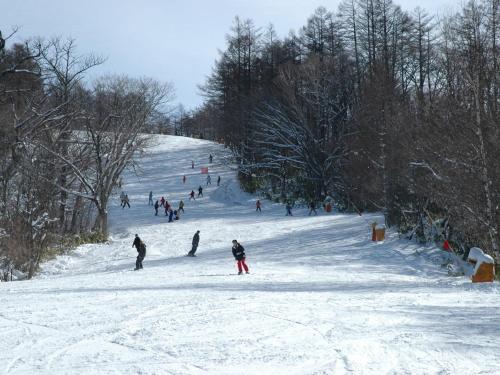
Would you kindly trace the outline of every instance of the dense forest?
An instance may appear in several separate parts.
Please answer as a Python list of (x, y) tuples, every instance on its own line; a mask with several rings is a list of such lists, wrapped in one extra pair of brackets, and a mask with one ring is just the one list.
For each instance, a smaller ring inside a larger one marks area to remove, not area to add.
[(125, 168), (133, 168), (136, 156), (143, 152), (148, 142), (147, 131), (163, 121), (162, 107), (172, 98), (173, 87), (148, 78), (136, 79), (124, 76), (109, 76), (96, 79), (92, 84), (86, 83), (86, 74), (105, 60), (95, 55), (78, 55), (74, 39), (32, 40), (8, 46), (6, 42), (16, 33), (15, 29), (12, 34), (0, 39), (0, 267), (2, 279), (7, 279), (9, 271), (16, 270), (25, 273), (26, 277), (32, 277), (41, 262), (48, 257), (79, 243), (102, 241), (107, 239), (107, 207), (112, 192), (120, 183), (120, 176)]
[(205, 104), (183, 119), (189, 130), (223, 143), (232, 149), (237, 157), (242, 184), (250, 191), (260, 190), (276, 200), (298, 202), (314, 199), (320, 202), (327, 194), (335, 198), (337, 209), (358, 212), (376, 210), (384, 212), (387, 225), (396, 227), (409, 236), (423, 241), (448, 239), (457, 251), (466, 251), (470, 245), (480, 246), (499, 259), (500, 135), (499, 0), (468, 1), (457, 14), (438, 19), (418, 8), (411, 12), (405, 11), (389, 0), (344, 0), (334, 12), (320, 7), (308, 18), (305, 26), (283, 38), (278, 37), (272, 25), (266, 28), (258, 28), (252, 20), (236, 18), (226, 40), (226, 45), (205, 83), (200, 87), (206, 99)]

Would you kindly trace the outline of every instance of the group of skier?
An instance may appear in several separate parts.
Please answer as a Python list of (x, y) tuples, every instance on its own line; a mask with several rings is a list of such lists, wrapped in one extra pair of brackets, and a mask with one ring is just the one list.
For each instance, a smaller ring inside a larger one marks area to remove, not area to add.
[[(242, 274), (244, 269), (246, 274), (249, 274), (249, 269), (246, 263), (246, 256), (244, 248), (236, 239), (232, 241), (232, 254), (236, 261), (238, 272), (238, 276)], [(142, 262), (145, 258), (146, 254), (146, 247), (145, 243), (141, 240), (137, 233), (135, 236), (132, 247), (136, 247), (138, 253), (136, 261), (136, 266), (134, 270), (139, 270), (144, 268)], [(192, 242), (192, 247), (186, 256), (194, 257), (198, 247), (200, 239), (199, 233), (201, 231), (197, 230), (193, 237)]]
[[(316, 208), (316, 202), (312, 200), (308, 203), (308, 207), (309, 211), (308, 216), (311, 216), (311, 214), (317, 215), (318, 214)], [(284, 216), (293, 216), (292, 212), (293, 204), (292, 202), (288, 201), (285, 206), (286, 210), (286, 215)], [(327, 197), (325, 201), (324, 208), (329, 212), (330, 212), (332, 203), (333, 202), (331, 197)], [(255, 202), (256, 208), (256, 212), (262, 212), (262, 204), (259, 199)]]
[(185, 213), (184, 208), (184, 203), (182, 200), (180, 201), (177, 209), (173, 208), (173, 206), (162, 196), (160, 200), (156, 200), (153, 207), (154, 207), (155, 211), (155, 216), (158, 216), (158, 211), (160, 207), (164, 207), (165, 215), (169, 218), (168, 222), (172, 222), (175, 220), (179, 220), (180, 218), (180, 214), (181, 210), (184, 214)]
[[(148, 205), (152, 205), (155, 210), (155, 216), (158, 216), (158, 211), (160, 207), (164, 207), (165, 213), (169, 218), (169, 223), (175, 220), (179, 220), (181, 210), (184, 214), (184, 203), (181, 199), (177, 210), (173, 209), (172, 206), (163, 196), (153, 204), (153, 192), (150, 190), (149, 195)], [(236, 240), (232, 240), (232, 253), (237, 263), (238, 274), (242, 274), (244, 269), (248, 275), (249, 269), (245, 262), (246, 257), (244, 247)], [(132, 247), (136, 247), (138, 253), (136, 261), (136, 266), (134, 270), (139, 270), (143, 268), (142, 262), (146, 255), (146, 245), (136, 233), (132, 246)], [(192, 247), (186, 256), (194, 257), (198, 247), (200, 239), (200, 231), (198, 230), (194, 235), (192, 241)], [(120, 198), (121, 198), (121, 207), (130, 206), (128, 196), (122, 191)], [(203, 197), (203, 189), (201, 185), (199, 185), (197, 198)], [(196, 200), (194, 190), (192, 190), (189, 195), (189, 200)], [(207, 174), (206, 185), (211, 185), (211, 176)], [(187, 179), (184, 174), (182, 178), (182, 183), (185, 184)], [(209, 158), (209, 163), (213, 163), (213, 157), (210, 153)], [(221, 178), (219, 175), (217, 181), (217, 186), (220, 186)], [(257, 202), (257, 208), (260, 212), (260, 201)], [(194, 168), (194, 161), (191, 161), (191, 168)]]

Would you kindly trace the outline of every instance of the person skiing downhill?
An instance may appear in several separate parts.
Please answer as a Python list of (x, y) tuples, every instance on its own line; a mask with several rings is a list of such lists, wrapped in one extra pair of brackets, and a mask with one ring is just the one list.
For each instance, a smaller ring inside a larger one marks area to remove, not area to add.
[(291, 213), (292, 205), (289, 201), (286, 205), (286, 212), (287, 210), (286, 216), (293, 216), (292, 211)]
[(163, 207), (165, 202), (165, 198), (162, 196), (160, 200), (160, 206), (162, 206)]
[(221, 177), (219, 175), (217, 181), (217, 186), (220, 186)]
[(199, 235), (200, 231), (198, 230), (194, 235), (192, 241), (192, 248), (187, 255), (190, 256), (194, 257), (199, 243), (200, 238)]
[(195, 191), (194, 193), (193, 189), (189, 195), (190, 199), (189, 197), (189, 200), (194, 199), (192, 200), (196, 200), (195, 197)]
[(130, 206), (129, 201), (128, 194), (125, 194), (125, 196), (123, 200), (123, 204), (122, 208), (125, 208), (126, 204), (130, 209)]
[(209, 158), (209, 163), (212, 163), (213, 159), (213, 157), (210, 153)]
[(185, 213), (184, 210), (184, 202), (181, 200), (179, 203), (178, 210), (180, 214), (180, 210), (181, 211), (184, 213)]
[(151, 191), (150, 190), (149, 197), (148, 205), (153, 205), (153, 192)]
[(170, 207), (168, 211), (168, 215), (169, 217), (168, 222), (173, 222), (173, 216), (174, 214), (172, 209)]
[(155, 216), (158, 216), (158, 210), (160, 205), (159, 204), (158, 199), (155, 203), (154, 207), (155, 211)]
[(256, 203), (256, 211), (262, 212), (261, 209), (261, 204), (260, 200), (257, 200)]
[(201, 197), (199, 196), (203, 197), (203, 189), (201, 185), (200, 185), (198, 189), (198, 197)]
[(309, 213), (309, 217), (313, 211), (315, 215), (317, 215), (316, 206), (316, 205), (314, 201), (311, 201), (309, 205), (310, 210)]
[(242, 270), (243, 268), (245, 270), (246, 274), (249, 274), (249, 270), (248, 267), (245, 262), (246, 257), (244, 247), (240, 244), (239, 244), (237, 240), (233, 240), (232, 243), (233, 244), (232, 248), (232, 252), (234, 257), (237, 262), (238, 271), (238, 275), (240, 275), (243, 273)]
[(194, 161), (191, 162), (192, 169), (194, 169)]
[(135, 238), (132, 247), (136, 247), (138, 254), (136, 261), (136, 266), (134, 270), (138, 270), (143, 268), (142, 261), (144, 260), (146, 253), (146, 246), (143, 241), (139, 238), (138, 234), (135, 234)]
[(211, 185), (211, 179), (210, 175), (207, 175), (206, 182), (207, 187), (209, 185)]
[(186, 177), (184, 174), (182, 179), (183, 183), (184, 185), (186, 181)]

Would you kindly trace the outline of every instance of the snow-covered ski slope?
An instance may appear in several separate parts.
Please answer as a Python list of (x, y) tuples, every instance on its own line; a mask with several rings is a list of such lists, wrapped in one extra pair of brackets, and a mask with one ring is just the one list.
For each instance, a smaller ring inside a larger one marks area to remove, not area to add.
[[(333, 213), (309, 217), (305, 208), (295, 209), (293, 217), (286, 217), (284, 206), (263, 200), (262, 215), (255, 212), (255, 196), (240, 192), (232, 170), (220, 162), (226, 153), (221, 146), (206, 141), (164, 136), (143, 160), (139, 176), (129, 173), (125, 176), (123, 189), (130, 196), (131, 208), (121, 209), (117, 195), (110, 209), (111, 239), (109, 244), (82, 246), (70, 255), (60, 257), (46, 264), (41, 275), (34, 280), (0, 284), (0, 374), (368, 374), (500, 374), (500, 292), (497, 284), (472, 284), (465, 277), (451, 278), (439, 263), (439, 250), (420, 246), (400, 239), (392, 232), (384, 243), (371, 243), (369, 225), (376, 217)], [(185, 213), (178, 222), (168, 223), (164, 215), (156, 217), (147, 202), (150, 189), (156, 198), (163, 195), (176, 206), (181, 198), (186, 202)], [(245, 246), (251, 274), (238, 277), (231, 252), (231, 239), (237, 239)], [(135, 232), (148, 244), (144, 270), (133, 272), (136, 250), (131, 247)], [(188, 193), (206, 181), (199, 166), (209, 166), (212, 182), (201, 199), (189, 203)], [(199, 229), (201, 239), (196, 258), (186, 257), (194, 232)], [(222, 187), (216, 187), (217, 175), (222, 177)], [(208, 165), (209, 153), (214, 154), (214, 164)], [(185, 185), (180, 181), (184, 174), (188, 177)]]

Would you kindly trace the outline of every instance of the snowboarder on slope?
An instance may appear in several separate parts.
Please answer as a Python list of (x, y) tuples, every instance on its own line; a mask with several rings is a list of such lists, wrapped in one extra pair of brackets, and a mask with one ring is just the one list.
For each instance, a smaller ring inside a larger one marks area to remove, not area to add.
[(200, 238), (199, 235), (200, 231), (198, 230), (194, 235), (192, 241), (192, 248), (187, 255), (189, 256), (193, 256), (194, 258), (199, 242)]
[(159, 204), (158, 199), (155, 203), (154, 207), (155, 211), (155, 216), (158, 216), (158, 210), (160, 205)]
[(153, 192), (151, 191), (150, 190), (149, 197), (148, 205), (153, 205)]
[(144, 260), (146, 253), (146, 246), (142, 240), (141, 240), (137, 234), (135, 234), (135, 238), (132, 247), (136, 247), (138, 254), (136, 262), (136, 266), (134, 270), (138, 270), (143, 268), (142, 261)]
[(234, 257), (237, 262), (238, 271), (238, 275), (239, 275), (243, 274), (242, 269), (244, 269), (247, 274), (249, 274), (249, 270), (245, 262), (246, 254), (245, 256), (245, 251), (242, 245), (240, 244), (239, 244), (237, 240), (233, 240), (232, 243), (233, 244), (232, 248), (232, 252)]

